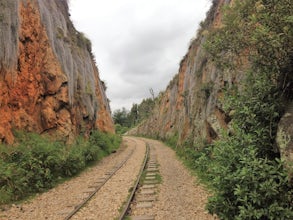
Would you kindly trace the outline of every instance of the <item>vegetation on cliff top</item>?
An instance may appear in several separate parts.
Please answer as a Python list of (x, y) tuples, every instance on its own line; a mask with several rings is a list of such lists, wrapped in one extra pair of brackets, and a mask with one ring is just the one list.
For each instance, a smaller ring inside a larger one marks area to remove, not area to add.
[(37, 192), (42, 192), (52, 187), (65, 178), (71, 177), (77, 174), (85, 168), (109, 154), (114, 150), (118, 148), (122, 139), (115, 135), (103, 133), (95, 130), (91, 135), (88, 141), (81, 137), (77, 138), (75, 143), (71, 145), (65, 145), (61, 142), (53, 141), (47, 138), (34, 133), (30, 133), (16, 132), (17, 142), (14, 147), (8, 147), (0, 144), (0, 204), (2, 204), (22, 199)]

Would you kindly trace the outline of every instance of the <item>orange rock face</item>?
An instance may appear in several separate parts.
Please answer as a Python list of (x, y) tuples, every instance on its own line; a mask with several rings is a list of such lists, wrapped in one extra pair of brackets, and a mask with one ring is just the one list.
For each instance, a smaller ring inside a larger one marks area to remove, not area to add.
[[(92, 97), (97, 99), (98, 107), (94, 113), (95, 117), (89, 118), (86, 117), (88, 110), (81, 101), (83, 99), (82, 95), (70, 103), (68, 91), (68, 76), (64, 71), (52, 49), (50, 41), (40, 15), (37, 3), (28, 1), (26, 4), (19, 3), (18, 9), (19, 11), (19, 36), (17, 44), (18, 48), (17, 64), (17, 68), (1, 68), (0, 77), (0, 141), (10, 144), (14, 142), (13, 129), (32, 131), (39, 133), (49, 133), (60, 139), (67, 141), (71, 140), (82, 131), (87, 135), (91, 129), (97, 128), (103, 131), (110, 132), (114, 132), (114, 128), (107, 100), (105, 97), (105, 91), (101, 88), (97, 68), (95, 78), (96, 93)], [(77, 87), (76, 92), (80, 92)]]
[(160, 101), (156, 104), (150, 117), (136, 128), (129, 132), (131, 134), (140, 134), (157, 137), (164, 139), (177, 136), (179, 145), (186, 141), (195, 143), (199, 137), (208, 142), (212, 142), (213, 140), (217, 139), (221, 129), (228, 129), (228, 118), (222, 110), (218, 100), (221, 98), (222, 90), (225, 84), (234, 81), (233, 76), (225, 75), (209, 60), (208, 56), (203, 48), (206, 38), (205, 34), (210, 30), (220, 26), (222, 16), (220, 8), (224, 5), (232, 2), (225, 0), (214, 1), (213, 6), (208, 14), (205, 23), (205, 29), (200, 31), (196, 39), (191, 43), (187, 53), (181, 62), (178, 73), (169, 84), (165, 91), (160, 97)]

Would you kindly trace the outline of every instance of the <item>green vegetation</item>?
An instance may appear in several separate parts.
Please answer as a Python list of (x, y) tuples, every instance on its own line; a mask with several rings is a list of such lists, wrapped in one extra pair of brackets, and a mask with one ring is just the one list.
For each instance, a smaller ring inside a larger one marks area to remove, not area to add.
[(90, 165), (99, 160), (103, 157), (109, 154), (114, 150), (120, 146), (121, 139), (115, 135), (103, 133), (95, 130), (87, 141), (80, 136), (73, 145), (64, 145), (63, 143), (57, 142), (33, 133), (16, 132), (17, 143), (16, 146), (9, 146), (0, 145), (0, 204), (11, 202), (24, 198), (37, 192), (42, 192), (52, 187), (65, 178), (74, 176), (84, 169), (86, 166)]
[(76, 30), (76, 39), (77, 45), (81, 48), (86, 48), (89, 53), (92, 54), (92, 44), (90, 40), (86, 37), (84, 33), (80, 32), (77, 32)]
[(172, 147), (176, 147), (177, 146), (178, 138), (178, 134), (174, 134), (174, 135), (170, 137), (165, 140), (164, 140), (167, 145)]
[(248, 61), (251, 65), (251, 71), (255, 74), (267, 75), (272, 83), (277, 83), (277, 87), (284, 93), (292, 99), (292, 80), (293, 82), (292, 66), (293, 26), (293, 21), (292, 17), (293, 9), (292, 2), (289, 0), (278, 1), (274, 0), (253, 0), (241, 1), (237, 0), (233, 7), (228, 7), (224, 8), (223, 28), (211, 30), (208, 36), (208, 41), (205, 46), (210, 54), (210, 58), (222, 69), (229, 69), (236, 72), (236, 68), (244, 64)]
[[(228, 114), (233, 111), (232, 120), (228, 131), (223, 131), (220, 139), (211, 144), (201, 141), (195, 146), (191, 144), (182, 148), (176, 147), (177, 152), (185, 161), (189, 167), (195, 171), (206, 185), (212, 190), (213, 194), (209, 199), (207, 207), (210, 213), (217, 214), (220, 219), (293, 219), (293, 190), (292, 179), (289, 180), (288, 173), (281, 159), (275, 143), (278, 123), (283, 112), (283, 103), (292, 99), (293, 76), (292, 72), (293, 24), (292, 20), (293, 6), (290, 0), (277, 1), (273, 0), (248, 0), (244, 1), (236, 0), (233, 6), (225, 7), (224, 12), (223, 27), (213, 30), (209, 30), (208, 38), (205, 47), (211, 59), (216, 63), (218, 67), (234, 76), (245, 70), (245, 78), (239, 87), (231, 86), (227, 88), (221, 104), (224, 110)], [(176, 137), (167, 140), (170, 145), (176, 146)]]
[(116, 129), (120, 129), (119, 130), (123, 128), (123, 129), (127, 128), (126, 129), (130, 127), (131, 126), (131, 122), (129, 120), (129, 112), (124, 108), (123, 107), (121, 111), (120, 109), (115, 111), (114, 111), (113, 115), (113, 119), (116, 126)]
[(89, 95), (93, 96), (94, 92), (90, 82), (87, 82), (85, 89), (85, 93)]
[(143, 100), (140, 104), (134, 104), (129, 112), (124, 108), (117, 110), (113, 113), (113, 116), (114, 122), (116, 126), (116, 133), (118, 134), (122, 134), (124, 133), (131, 128), (137, 125), (149, 116), (151, 113), (156, 101), (154, 98), (148, 98)]
[(155, 182), (156, 180), (158, 184), (162, 183), (163, 180), (161, 174), (160, 173), (156, 173), (155, 176)]
[(119, 124), (115, 124), (115, 130), (116, 134), (117, 134), (121, 135), (126, 133), (129, 129), (130, 128), (122, 126)]

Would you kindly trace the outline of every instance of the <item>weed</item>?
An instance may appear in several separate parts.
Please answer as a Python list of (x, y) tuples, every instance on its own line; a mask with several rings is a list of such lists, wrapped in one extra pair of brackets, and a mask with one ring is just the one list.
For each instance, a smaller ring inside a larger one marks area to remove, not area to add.
[(155, 179), (157, 182), (159, 184), (163, 182), (162, 175), (161, 177), (160, 173), (156, 173), (155, 175)]

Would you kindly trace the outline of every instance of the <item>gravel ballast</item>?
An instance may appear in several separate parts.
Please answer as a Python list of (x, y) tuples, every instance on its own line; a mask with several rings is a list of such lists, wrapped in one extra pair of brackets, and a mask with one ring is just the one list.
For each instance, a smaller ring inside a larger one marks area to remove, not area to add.
[[(18, 205), (12, 205), (4, 210), (0, 210), (0, 220), (14, 220), (18, 219), (25, 220), (40, 220), (46, 219), (59, 220), (63, 219), (73, 210), (75, 206), (81, 203), (89, 194), (93, 189), (92, 187), (114, 167), (126, 158), (133, 149), (135, 149), (134, 153), (126, 164), (117, 173), (117, 175), (120, 171), (119, 177), (114, 177), (117, 179), (118, 183), (113, 185), (113, 188), (101, 189), (102, 191), (115, 192), (115, 194), (111, 196), (105, 196), (105, 198), (100, 198), (105, 205), (106, 209), (96, 209), (100, 213), (104, 212), (110, 217), (105, 219), (112, 219), (112, 216), (116, 215), (120, 206), (124, 200), (123, 196), (128, 193), (128, 185), (123, 189), (127, 192), (120, 194), (114, 189), (124, 187), (124, 176), (127, 178), (125, 168), (130, 169), (132, 174), (136, 177), (133, 167), (139, 169), (139, 164), (135, 164), (134, 160), (138, 163), (140, 163), (139, 159), (144, 157), (145, 144), (141, 140), (136, 146), (136, 142), (130, 138), (124, 138), (124, 145), (128, 145), (128, 147), (123, 147), (116, 152), (101, 160), (97, 165), (90, 168), (83, 172), (78, 176), (61, 184), (54, 188), (33, 198), (29, 201), (24, 202)], [(119, 197), (119, 204), (115, 204), (115, 208), (113, 201), (114, 197)], [(109, 213), (109, 207), (113, 207)], [(87, 220), (92, 218), (83, 218)]]
[[(111, 220), (119, 217), (119, 210), (123, 205), (129, 195), (130, 190), (135, 182), (145, 156), (146, 146), (145, 142), (148, 142), (153, 149), (158, 166), (149, 169), (156, 169), (162, 179), (162, 182), (154, 185), (153, 180), (146, 180), (143, 190), (153, 190), (154, 192), (151, 196), (153, 199), (149, 201), (143, 200), (146, 204), (141, 204), (141, 209), (134, 210), (133, 214), (137, 216), (142, 215), (152, 216), (157, 220), (210, 220), (217, 219), (217, 217), (210, 215), (204, 208), (207, 201), (208, 194), (201, 185), (197, 182), (196, 177), (191, 174), (178, 159), (174, 151), (160, 142), (148, 139), (144, 139), (131, 137), (124, 137), (124, 144), (128, 147), (121, 147), (118, 151), (103, 159), (96, 165), (83, 172), (78, 176), (61, 184), (45, 193), (36, 196), (30, 200), (17, 205), (12, 205), (0, 211), (0, 220), (33, 220), (46, 219), (59, 220), (63, 219), (79, 204), (85, 199), (102, 178), (121, 162), (133, 151), (132, 155), (127, 161), (97, 193), (72, 219), (85, 219), (89, 220), (100, 219)], [(146, 178), (150, 178), (155, 177), (149, 173)]]
[[(114, 219), (119, 216), (119, 210), (122, 206), (122, 205), (126, 200), (129, 194), (129, 190), (133, 187), (138, 175), (145, 156), (146, 147), (144, 142), (135, 138), (136, 149), (133, 155), (121, 169), (105, 184), (94, 198), (71, 219), (77, 220), (82, 219), (92, 220), (103, 219), (108, 220)], [(130, 144), (134, 144), (134, 142), (129, 142)]]
[(191, 175), (190, 173), (178, 159), (174, 151), (159, 141), (144, 139), (149, 143), (155, 147), (159, 168), (159, 172), (162, 178), (162, 183), (158, 185), (158, 193), (157, 200), (149, 214), (155, 216), (155, 220), (210, 220), (217, 219), (216, 217), (209, 214), (205, 209), (205, 205), (207, 201), (208, 194), (196, 179), (196, 177)]

